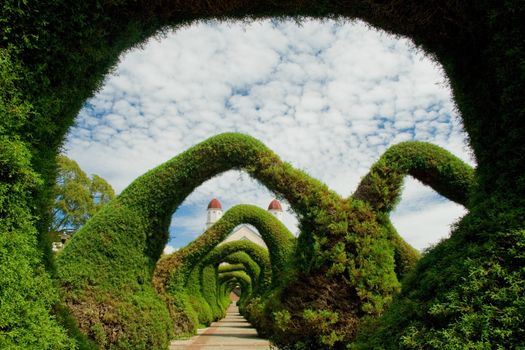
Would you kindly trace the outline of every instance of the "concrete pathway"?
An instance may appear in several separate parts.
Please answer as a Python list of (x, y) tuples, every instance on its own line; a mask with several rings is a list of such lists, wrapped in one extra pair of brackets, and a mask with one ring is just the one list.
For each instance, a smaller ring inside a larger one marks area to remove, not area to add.
[(171, 343), (169, 350), (247, 350), (251, 349), (264, 350), (270, 350), (270, 345), (269, 341), (258, 337), (255, 329), (248, 323), (244, 317), (239, 314), (235, 301), (229, 307), (225, 318), (217, 322), (212, 323), (210, 327), (199, 330), (197, 335), (188, 340), (176, 340)]

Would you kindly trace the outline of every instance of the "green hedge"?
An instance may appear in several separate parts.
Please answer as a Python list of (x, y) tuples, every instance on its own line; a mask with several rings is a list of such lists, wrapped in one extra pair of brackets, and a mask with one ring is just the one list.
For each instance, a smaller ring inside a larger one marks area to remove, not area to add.
[(267, 251), (254, 243), (247, 241), (232, 241), (217, 246), (193, 268), (188, 277), (185, 288), (192, 306), (199, 318), (199, 324), (207, 326), (213, 321), (224, 315), (224, 310), (218, 307), (218, 300), (219, 296), (216, 294), (217, 284), (217, 277), (214, 271), (221, 262), (242, 263), (245, 271), (251, 278), (253, 291), (263, 291), (268, 288), (271, 282), (271, 267)]
[[(217, 259), (221, 259), (236, 251), (242, 250), (250, 253), (262, 270), (259, 292), (263, 292), (269, 285), (272, 275), (283, 277), (284, 270), (289, 264), (290, 257), (295, 243), (295, 239), (282, 223), (271, 214), (260, 208), (250, 205), (238, 205), (228, 210), (219, 221), (207, 230), (197, 239), (186, 247), (160, 260), (154, 275), (154, 280), (158, 290), (162, 292), (166, 291), (169, 299), (179, 299), (188, 301), (178, 308), (178, 313), (185, 313), (187, 320), (192, 321), (180, 331), (185, 332), (197, 328), (198, 324), (206, 325), (225, 311), (221, 308), (216, 308), (214, 304), (210, 304), (210, 309), (205, 305), (201, 295), (198, 275), (202, 275), (203, 268), (209, 264), (218, 264)], [(269, 253), (259, 246), (247, 241), (231, 242), (217, 246), (237, 225), (247, 223), (255, 226), (268, 246), (274, 248)], [(212, 248), (211, 252), (206, 255), (203, 253)], [(269, 264), (272, 258), (275, 264)], [(188, 283), (191, 288), (188, 294)], [(206, 286), (202, 288), (210, 288)]]
[[(50, 348), (60, 348), (69, 342), (54, 317), (61, 307), (53, 307), (56, 291), (52, 284), (53, 266), (45, 236), (55, 172), (55, 157), (67, 131), (85, 100), (93, 94), (123, 52), (170, 26), (175, 27), (203, 18), (240, 19), (277, 16), (361, 19), (374, 26), (410, 39), (441, 64), (453, 90), (453, 95), (477, 162), (476, 185), (468, 202), (470, 212), (457, 226), (449, 243), (443, 242), (423, 258), (412, 278), (403, 288), (402, 295), (384, 318), (384, 329), (398, 329), (385, 344), (402, 344), (403, 339), (419, 339), (429, 344), (443, 335), (451, 336), (449, 344), (468, 344), (473, 339), (503, 347), (519, 347), (524, 321), (509, 310), (521, 310), (523, 275), (522, 251), (525, 210), (525, 146), (523, 142), (525, 109), (523, 98), (525, 43), (522, 26), (525, 10), (521, 0), (496, 1), (421, 3), (402, 0), (395, 3), (364, 0), (353, 2), (306, 1), (269, 2), (264, 0), (213, 3), (198, 1), (177, 2), (116, 0), (102, 2), (5, 0), (0, 7), (0, 68), (2, 82), (0, 86), (1, 184), (1, 215), (0, 225), (2, 257), (1, 309), (3, 341), (6, 347), (45, 348), (39, 339), (32, 342), (34, 329), (48, 329), (42, 333), (57, 335), (48, 339)], [(364, 314), (380, 313), (396, 287), (391, 259), (379, 253), (393, 248), (384, 243), (392, 237), (384, 218), (374, 219), (366, 205), (335, 200), (335, 196), (303, 192), (291, 182), (290, 193), (301, 194), (301, 200), (285, 197), (303, 217), (298, 264), (304, 273), (296, 279), (295, 289), (314, 293), (316, 283), (330, 282), (332, 272), (348, 279), (339, 290), (344, 300), (357, 300)], [(116, 277), (96, 278), (89, 263), (85, 271), (69, 277), (64, 287), (66, 301), (71, 304), (72, 297), (87, 298), (88, 289), (111, 289), (129, 285)], [(156, 243), (147, 245), (146, 259), (139, 259), (129, 278), (150, 276), (164, 240), (158, 239)], [(17, 305), (20, 300), (34, 300), (29, 317)], [(358, 270), (370, 281), (369, 285), (354, 285)], [(276, 183), (264, 183), (279, 194), (287, 191)], [(297, 315), (316, 306), (298, 304)], [(413, 334), (414, 324), (402, 316), (411, 317), (421, 331)], [(486, 325), (503, 330), (487, 334)], [(363, 296), (356, 299), (346, 294), (353, 291)], [(159, 237), (165, 232), (143, 230)], [(323, 315), (306, 314), (310, 321)], [(370, 245), (362, 234), (370, 231)], [(324, 313), (328, 321), (336, 309)], [(291, 299), (302, 300), (289, 289)], [(268, 156), (266, 171), (274, 164)], [(344, 232), (355, 232), (355, 241)], [(334, 215), (341, 210), (353, 215)], [(152, 226), (165, 227), (166, 223), (158, 222)], [(152, 291), (146, 291), (143, 298), (147, 300)], [(387, 340), (377, 337), (377, 345)], [(441, 347), (437, 341), (428, 346)], [(149, 266), (141, 273), (139, 266)], [(105, 242), (95, 235), (97, 243)], [(485, 305), (495, 306), (491, 312)], [(438, 323), (433, 316), (440, 314)]]
[[(340, 342), (354, 338), (359, 318), (381, 314), (399, 288), (398, 273), (409, 271), (408, 264), (398, 263), (417, 259), (408, 245), (399, 237), (382, 212), (377, 212), (364, 200), (343, 199), (322, 184), (283, 162), (262, 144), (250, 137), (238, 134), (223, 134), (209, 139), (138, 178), (76, 234), (58, 257), (59, 275), (66, 300), (79, 320), (80, 328), (103, 346), (113, 346), (129, 335), (113, 331), (113, 323), (123, 322), (132, 329), (141, 329), (145, 335), (136, 335), (134, 346), (164, 346), (171, 335), (172, 322), (178, 323), (182, 312), (190, 323), (180, 329), (186, 332), (196, 327), (198, 314), (202, 316), (200, 322), (206, 324), (214, 318), (211, 309), (205, 306), (198, 292), (193, 299), (185, 290), (192, 269), (236, 226), (242, 223), (252, 224), (259, 230), (269, 249), (273, 280), (284, 283), (282, 295), (287, 295), (277, 305), (289, 314), (298, 334), (311, 327), (304, 317), (305, 310), (322, 309), (337, 316), (337, 323), (329, 330), (337, 332)], [(245, 205), (232, 208), (215, 224), (188, 246), (155, 264), (167, 239), (167, 231), (172, 213), (187, 195), (198, 185), (219, 172), (236, 167), (241, 168), (287, 199), (299, 215), (301, 234), (292, 260), (295, 239), (275, 217), (260, 208)], [(130, 310), (138, 307), (133, 301), (137, 296), (146, 300), (134, 314), (136, 318), (114, 312), (109, 323), (103, 313), (98, 317), (86, 317), (96, 309), (104, 309), (101, 299)], [(173, 321), (167, 317), (168, 312), (149, 283), (156, 265), (154, 281), (158, 292), (168, 291), (168, 305)], [(162, 315), (147, 325), (140, 316), (143, 306)], [(337, 287), (342, 297), (331, 300), (327, 292)], [(112, 335), (107, 341), (99, 332)], [(324, 336), (312, 333), (312, 339)], [(452, 176), (441, 181), (454, 181)], [(434, 152), (436, 148), (432, 145), (429, 152)], [(307, 295), (319, 295), (313, 299)], [(396, 267), (395, 256), (399, 259)]]
[(241, 286), (241, 295), (238, 303), (242, 303), (249, 298), (252, 293), (253, 289), (253, 282), (249, 275), (244, 271), (231, 271), (227, 272), (219, 273), (218, 278), (219, 283), (227, 282), (233, 279), (238, 282)]
[[(211, 264), (216, 265), (221, 262), (238, 263), (244, 264), (246, 272), (251, 276), (253, 280), (255, 289), (260, 288), (260, 292), (264, 292), (269, 287), (272, 282), (272, 266), (270, 262), (269, 254), (267, 250), (252, 242), (247, 240), (241, 240), (237, 241), (233, 241), (221, 244), (215, 248), (205, 257), (201, 260), (200, 265), (205, 266)], [(256, 266), (252, 265), (249, 260), (243, 259), (243, 255), (232, 255), (238, 252), (245, 253)], [(258, 268), (258, 272), (254, 271)], [(254, 280), (253, 277), (258, 277)]]
[(370, 171), (361, 181), (353, 197), (370, 203), (376, 211), (390, 212), (400, 200), (404, 177), (410, 175), (448, 199), (469, 208), (470, 195), (475, 185), (475, 178), (474, 169), (449, 152), (433, 144), (415, 141), (408, 141), (391, 146), (372, 167)]
[(233, 263), (226, 263), (228, 264), (220, 265), (218, 267), (218, 272), (225, 272), (241, 270), (245, 270), (245, 268), (243, 264), (239, 263), (231, 264)]
[[(258, 295), (260, 295), (270, 287), (271, 281), (270, 282), (271, 277), (266, 271), (270, 270), (269, 260), (267, 258), (268, 265), (265, 267), (260, 267), (256, 261), (256, 258), (252, 259), (250, 252), (238, 251), (227, 256), (223, 259), (220, 259), (224, 262), (232, 264), (240, 263), (243, 266), (241, 271), (245, 271), (250, 277), (253, 284), (252, 291), (248, 297), (243, 298), (245, 303), (252, 298)], [(229, 265), (230, 269), (224, 269), (224, 266), (218, 265), (218, 273), (222, 273), (234, 271), (230, 268), (237, 265)], [(221, 306), (220, 298), (221, 298), (220, 294), (215, 297), (216, 301), (211, 300)], [(223, 316), (225, 312), (221, 312), (218, 316)], [(207, 285), (211, 285), (210, 281), (207, 281)], [(204, 288), (204, 277), (203, 280), (203, 290)]]
[[(271, 278), (270, 275), (267, 281), (264, 277), (265, 272), (260, 270), (266, 269), (270, 268), (269, 263), (266, 268), (265, 267), (261, 268), (251, 256), (250, 254), (243, 251), (239, 251), (229, 255), (222, 259), (221, 258), (222, 262), (232, 264), (242, 264), (244, 268), (243, 270), (248, 274), (254, 283), (254, 294), (257, 293), (266, 288), (268, 288), (271, 282)], [(228, 272), (219, 269), (219, 273), (222, 272)]]
[[(271, 214), (261, 208), (250, 205), (239, 205), (231, 208), (222, 216), (220, 220), (211, 227), (197, 239), (176, 253), (162, 259), (157, 266), (154, 278), (154, 282), (158, 289), (162, 290), (169, 281), (172, 274), (176, 273), (180, 276), (180, 280), (184, 280), (193, 266), (199, 261), (218, 244), (237, 226), (241, 224), (251, 224), (257, 228), (269, 249), (273, 277), (283, 274), (294, 248), (296, 240), (283, 224)], [(225, 135), (221, 137), (237, 137), (241, 135)], [(239, 142), (244, 142), (240, 137)]]

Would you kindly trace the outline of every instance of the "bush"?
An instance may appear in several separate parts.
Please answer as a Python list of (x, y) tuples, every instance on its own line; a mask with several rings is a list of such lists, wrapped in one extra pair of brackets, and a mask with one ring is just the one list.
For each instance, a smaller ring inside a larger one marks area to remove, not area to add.
[[(244, 18), (301, 16), (357, 18), (395, 34), (408, 37), (443, 65), (478, 165), (475, 173), (476, 183), (468, 200), (469, 215), (459, 223), (450, 243), (442, 243), (429, 253), (408, 277), (401, 294), (382, 319), (377, 336), (367, 337), (381, 345), (432, 339), (436, 347), (444, 336), (453, 344), (483, 346), (487, 340), (503, 348), (521, 347), (523, 320), (517, 316), (522, 300), (515, 297), (522, 286), (521, 257), (525, 210), (525, 184), (523, 74), (525, 6), (519, 1), (417, 3), (413, 1), (381, 2), (364, 0), (355, 3), (294, 1), (282, 3), (238, 2), (137, 2), (124, 0), (99, 2), (27, 1), (5, 0), (0, 7), (0, 80), (1, 185), (0, 189), (1, 213), (2, 320), (3, 344), (10, 347), (64, 348), (72, 344), (52, 315), (57, 295), (52, 285), (53, 263), (43, 237), (49, 222), (48, 212), (55, 173), (55, 158), (63, 138), (85, 99), (92, 95), (121, 53), (167, 27), (181, 25), (202, 18)], [(248, 171), (277, 193), (282, 193), (301, 216), (301, 235), (294, 264), (299, 269), (292, 278), (287, 277), (289, 300), (304, 300), (293, 286), (315, 291), (319, 284), (335, 288), (334, 280), (343, 281), (339, 288), (357, 314), (348, 322), (380, 315), (399, 287), (396, 273), (406, 274), (402, 255), (411, 251), (391, 243), (392, 233), (375, 203), (340, 199), (321, 185), (280, 162), (272, 153), (234, 146), (228, 151), (208, 149), (222, 161), (196, 175), (197, 182), (227, 168), (249, 166)], [(168, 221), (165, 214), (151, 216), (155, 221), (146, 229), (132, 232), (140, 248), (130, 247), (131, 256), (139, 258), (128, 270), (118, 265), (114, 276), (104, 270), (113, 258), (111, 250), (100, 251), (95, 248), (116, 243), (118, 256), (125, 244), (114, 234), (93, 234), (95, 250), (83, 266), (81, 257), (88, 238), (79, 238), (60, 262), (67, 264), (60, 275), (66, 302), (71, 306), (75, 298), (87, 298), (89, 291), (112, 294), (122, 288), (122, 301), (131, 302), (131, 295), (144, 284), (144, 299), (152, 307), (158, 304), (148, 280), (164, 244)], [(173, 181), (157, 189), (169, 193), (176, 187), (180, 197), (155, 203), (144, 193), (157, 188), (154, 180), (147, 186), (134, 186), (112, 206), (130, 206), (122, 212), (139, 218), (142, 211), (151, 213), (156, 205), (171, 213), (196, 184)], [(305, 309), (314, 309), (315, 301), (286, 306), (292, 320), (300, 320)], [(108, 233), (127, 226), (125, 218), (111, 218)], [(187, 302), (182, 297), (168, 302), (172, 316)], [(339, 313), (339, 324), (348, 310), (327, 305), (323, 310)], [(399, 329), (389, 338), (379, 335), (381, 329)], [(194, 174), (192, 167), (180, 162), (181, 173)], [(102, 263), (99, 277), (90, 260)], [(107, 339), (96, 326), (97, 339)], [(94, 228), (83, 230), (86, 237), (95, 232)], [(35, 340), (33, 331), (38, 323), (39, 337)], [(241, 149), (249, 154), (240, 162)], [(381, 196), (377, 203), (390, 204)], [(80, 268), (79, 274), (73, 271), (72, 266)], [(258, 143), (245, 139), (253, 147)], [(463, 307), (471, 303), (477, 307)]]

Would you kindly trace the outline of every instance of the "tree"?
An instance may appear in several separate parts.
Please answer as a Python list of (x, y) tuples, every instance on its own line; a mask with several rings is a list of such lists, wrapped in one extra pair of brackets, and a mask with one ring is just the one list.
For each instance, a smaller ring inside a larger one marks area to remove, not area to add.
[(88, 219), (94, 215), (99, 209), (112, 199), (115, 195), (113, 188), (104, 179), (97, 175), (93, 175), (90, 179), (76, 162), (63, 155), (59, 155), (57, 159), (58, 169), (58, 174), (54, 190), (55, 199), (53, 209), (53, 220), (50, 229), (51, 233), (57, 233), (66, 230), (76, 230), (86, 223)]

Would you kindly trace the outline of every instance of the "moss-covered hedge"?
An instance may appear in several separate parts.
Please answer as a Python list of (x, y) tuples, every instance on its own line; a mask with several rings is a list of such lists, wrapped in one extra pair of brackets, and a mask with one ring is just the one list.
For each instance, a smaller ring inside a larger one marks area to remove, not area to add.
[(240, 304), (252, 295), (253, 287), (253, 282), (250, 276), (244, 271), (231, 271), (229, 272), (225, 272), (219, 273), (218, 278), (218, 282), (221, 283), (227, 282), (233, 280), (241, 285), (241, 295), (239, 301)]
[[(246, 272), (250, 277), (254, 283), (254, 293), (259, 289), (263, 289), (269, 287), (271, 280), (271, 276), (267, 276), (269, 277), (267, 282), (263, 275), (265, 273), (261, 271), (262, 269), (251, 256), (247, 253), (243, 251), (239, 251), (228, 255), (225, 258), (221, 259), (223, 263), (233, 264), (240, 264), (244, 267), (242, 270)], [(219, 273), (222, 272), (227, 272), (220, 268), (223, 266), (219, 266)], [(270, 265), (268, 264), (267, 268), (270, 268)], [(234, 266), (236, 265), (229, 265)]]
[(372, 167), (370, 171), (362, 180), (352, 197), (369, 202), (376, 211), (390, 212), (400, 200), (404, 177), (410, 175), (424, 184), (432, 188), (443, 196), (468, 208), (470, 195), (475, 185), (474, 169), (449, 152), (437, 146), (424, 142), (408, 141), (391, 146)]
[[(283, 296), (275, 305), (279, 308), (269, 313), (288, 312), (296, 334), (303, 336), (310, 323), (304, 316), (304, 311), (321, 309), (335, 315), (336, 322), (329, 330), (337, 333), (337, 341), (342, 342), (353, 339), (360, 318), (367, 315), (374, 316), (381, 314), (399, 288), (398, 274), (409, 270), (404, 261), (412, 263), (416, 257), (391, 226), (384, 212), (373, 208), (363, 199), (341, 198), (322, 184), (285, 163), (258, 141), (240, 134), (224, 134), (209, 139), (145, 174), (136, 180), (77, 233), (58, 257), (59, 276), (66, 301), (79, 321), (80, 328), (103, 347), (120, 346), (122, 342), (136, 346), (163, 347), (171, 336), (172, 322), (178, 323), (182, 313), (189, 324), (181, 328), (189, 332), (199, 323), (208, 324), (215, 316), (198, 291), (200, 272), (192, 277), (191, 271), (237, 224), (246, 223), (256, 226), (268, 247), (274, 281), (283, 281), (282, 291), (273, 296)], [(301, 232), (294, 256), (290, 259), (295, 240), (282, 224), (268, 212), (253, 206), (238, 206), (231, 209), (215, 224), (191, 244), (157, 263), (154, 282), (168, 305), (167, 310), (150, 283), (156, 262), (167, 239), (167, 231), (172, 213), (188, 194), (201, 183), (220, 172), (233, 168), (241, 168), (287, 199), (299, 215)], [(442, 182), (457, 180), (453, 176), (443, 179), (439, 173), (433, 175)], [(435, 146), (416, 143), (431, 153), (435, 151)], [(310, 332), (311, 342), (323, 335)], [(337, 298), (328, 292), (336, 287), (338, 291)], [(150, 314), (163, 315), (150, 319), (141, 315)], [(418, 155), (408, 154), (406, 158), (419, 160)], [(97, 317), (93, 317), (93, 310), (100, 310)], [(188, 286), (196, 289), (187, 294)], [(115, 329), (115, 324), (122, 324), (122, 328)]]
[[(201, 262), (202, 266), (210, 265), (217, 265), (222, 262), (226, 262), (234, 264), (239, 263), (243, 264), (247, 273), (252, 277), (253, 283), (255, 288), (260, 288), (261, 293), (265, 291), (269, 287), (272, 282), (272, 266), (270, 262), (269, 254), (267, 250), (248, 240), (241, 240), (239, 241), (233, 241), (221, 244), (211, 251)], [(256, 264), (256, 266), (254, 266), (241, 255), (233, 255), (236, 253), (243, 253), (247, 255), (252, 262)]]
[[(245, 271), (250, 277), (252, 282), (251, 291), (248, 295), (247, 290), (239, 304), (248, 302), (252, 298), (262, 295), (269, 290), (271, 283), (271, 275), (269, 272), (271, 269), (269, 262), (267, 251), (266, 256), (261, 265), (261, 254), (253, 250), (243, 250), (243, 249), (226, 256), (219, 260), (225, 263), (242, 265), (242, 271)], [(207, 298), (213, 310), (213, 303), (220, 306), (223, 305), (220, 301), (221, 297), (220, 293), (212, 296), (209, 292)], [(212, 290), (212, 279), (205, 280), (203, 272), (202, 285), (203, 292), (205, 289)], [(223, 265), (218, 265), (218, 274), (232, 271), (236, 271), (231, 268), (237, 265), (226, 265), (226, 267), (230, 267), (230, 269), (225, 269)], [(220, 312), (216, 314), (218, 319), (223, 316), (225, 310), (219, 308)], [(215, 286), (217, 291), (219, 289)]]
[[(263, 248), (249, 241), (232, 241), (217, 246), (198, 263), (193, 268), (187, 277), (187, 281), (184, 289), (188, 296), (190, 303), (197, 315), (201, 325), (208, 326), (212, 321), (216, 320), (224, 315), (224, 309), (220, 307), (219, 301), (220, 297), (217, 293), (217, 275), (215, 272), (220, 263), (225, 262), (237, 264), (238, 263), (243, 264), (244, 270), (250, 277), (252, 286), (251, 288), (253, 292), (261, 293), (269, 288), (271, 281), (271, 267), (268, 252)], [(172, 297), (177, 298), (180, 293), (175, 293)]]
[[(283, 224), (271, 214), (260, 208), (250, 205), (240, 205), (232, 207), (222, 216), (220, 220), (207, 230), (198, 238), (182, 249), (160, 260), (155, 271), (153, 279), (156, 289), (168, 298), (168, 305), (174, 300), (179, 300), (179, 305), (173, 318), (180, 319), (182, 313), (187, 324), (178, 331), (189, 332), (195, 330), (199, 323), (206, 324), (224, 312), (223, 308), (217, 308), (211, 303), (211, 310), (194, 300), (201, 297), (198, 293), (199, 283), (198, 274), (202, 274), (203, 268), (209, 264), (216, 264), (218, 259), (237, 251), (242, 250), (251, 254), (263, 270), (260, 292), (266, 289), (272, 275), (278, 276), (277, 280), (281, 280), (285, 269), (288, 265), (296, 240)], [(232, 242), (217, 246), (237, 225), (249, 223), (257, 228), (268, 247), (273, 247), (267, 252), (250, 242)], [(191, 286), (192, 290), (190, 294), (197, 295), (194, 299), (188, 293), (188, 285), (190, 277), (192, 279)]]
[[(408, 38), (440, 62), (450, 82), (455, 100), (477, 162), (476, 185), (468, 202), (469, 214), (459, 223), (450, 240), (439, 245), (425, 256), (403, 288), (402, 295), (375, 329), (393, 329), (394, 333), (368, 334), (367, 339), (376, 343), (416, 348), (442, 347), (443, 341), (477, 347), (493, 344), (503, 348), (522, 347), (523, 318), (517, 316), (523, 308), (523, 238), (525, 210), (525, 146), (522, 138), (525, 133), (524, 70), (525, 45), (523, 23), (525, 8), (520, 0), (496, 1), (384, 2), (361, 0), (347, 2), (331, 1), (178, 1), (136, 1), (120, 0), (100, 2), (64, 1), (25, 1), (5, 0), (0, 7), (0, 104), (1, 218), (0, 222), (2, 282), (0, 286), (2, 346), (9, 348), (68, 348), (71, 340), (57, 321), (56, 290), (52, 285), (53, 265), (49, 257), (49, 247), (43, 239), (49, 219), (50, 189), (54, 181), (57, 150), (84, 101), (93, 93), (124, 51), (169, 26), (173, 27), (203, 18), (253, 18), (279, 16), (361, 19), (377, 27)], [(365, 231), (379, 232), (385, 224), (384, 217), (374, 221), (367, 208), (356, 211), (355, 203), (337, 202), (331, 195), (320, 198), (309, 192), (295, 206), (305, 213), (301, 227), (305, 233), (299, 245), (306, 250), (297, 259), (304, 270), (304, 286), (313, 285), (328, 273), (338, 273), (347, 265), (348, 280), (354, 284), (355, 271), (368, 271), (362, 264), (370, 257), (376, 266), (381, 261), (379, 252), (388, 246), (351, 238)], [(396, 289), (388, 257), (373, 277), (365, 273), (372, 283), (367, 286), (355, 285), (367, 313), (380, 313), (384, 298)], [(82, 300), (89, 300), (86, 286), (97, 289), (123, 287), (125, 278), (107, 277), (105, 261), (101, 261), (101, 279), (93, 275), (91, 263), (81, 273), (70, 276), (63, 286), (69, 303), (77, 291)], [(150, 276), (163, 239), (147, 246), (146, 258), (139, 256), (129, 281), (143, 277)], [(334, 217), (332, 208), (349, 210), (359, 215)], [(330, 209), (309, 211), (311, 202)], [(374, 242), (391, 233), (369, 235)], [(369, 255), (357, 256), (353, 250), (362, 252), (368, 246)], [(116, 235), (105, 234), (107, 246)], [(135, 215), (134, 209), (122, 208), (122, 212)], [(34, 337), (35, 329), (42, 330), (42, 336)], [(308, 314), (309, 321), (323, 316)], [(103, 239), (96, 237), (95, 251)], [(144, 300), (154, 293), (143, 291)], [(80, 259), (70, 265), (82, 267)], [(117, 199), (115, 206), (128, 206)], [(323, 233), (336, 240), (323, 240)], [(105, 232), (116, 232), (115, 224)], [(357, 233), (347, 238), (345, 231)], [(355, 267), (347, 261), (360, 261)], [(113, 259), (111, 250), (103, 252)], [(324, 315), (329, 320), (333, 309)], [(359, 222), (368, 222), (366, 230)], [(345, 300), (347, 288), (341, 288)], [(114, 252), (119, 256), (122, 245)]]

